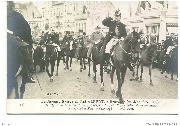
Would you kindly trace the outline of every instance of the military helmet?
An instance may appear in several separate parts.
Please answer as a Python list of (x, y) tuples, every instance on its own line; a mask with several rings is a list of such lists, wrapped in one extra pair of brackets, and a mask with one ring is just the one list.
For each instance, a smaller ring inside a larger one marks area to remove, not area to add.
[(66, 31), (66, 35), (71, 33), (70, 32), (70, 31)]
[(121, 11), (119, 9), (115, 11), (115, 16), (121, 16)]

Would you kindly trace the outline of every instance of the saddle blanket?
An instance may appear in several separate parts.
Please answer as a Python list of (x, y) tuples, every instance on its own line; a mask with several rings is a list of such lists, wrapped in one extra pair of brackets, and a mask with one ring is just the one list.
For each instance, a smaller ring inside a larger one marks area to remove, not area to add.
[(120, 42), (120, 39), (114, 38), (112, 38), (107, 44), (106, 46), (105, 53), (110, 53), (110, 51), (114, 45), (116, 45), (117, 42)]

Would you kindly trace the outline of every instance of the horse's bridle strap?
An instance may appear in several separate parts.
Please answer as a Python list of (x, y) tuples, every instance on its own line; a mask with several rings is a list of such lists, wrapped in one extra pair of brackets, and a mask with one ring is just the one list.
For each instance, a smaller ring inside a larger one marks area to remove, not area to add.
[(121, 45), (119, 41), (119, 45), (122, 50), (127, 54), (128, 54), (127, 51), (126, 52), (122, 46)]

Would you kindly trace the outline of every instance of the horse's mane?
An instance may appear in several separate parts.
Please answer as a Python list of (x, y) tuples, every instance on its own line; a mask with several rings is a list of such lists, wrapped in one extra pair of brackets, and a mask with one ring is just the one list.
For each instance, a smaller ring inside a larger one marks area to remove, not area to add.
[(129, 41), (132, 37), (132, 33), (130, 33), (125, 37), (124, 42)]

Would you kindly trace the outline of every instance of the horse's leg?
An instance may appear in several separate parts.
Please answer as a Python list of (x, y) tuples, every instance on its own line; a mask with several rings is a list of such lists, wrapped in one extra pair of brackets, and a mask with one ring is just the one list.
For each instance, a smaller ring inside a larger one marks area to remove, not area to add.
[(37, 66), (36, 62), (33, 63), (34, 67), (34, 71), (36, 74), (36, 66)]
[(55, 60), (53, 60), (50, 62), (51, 66), (51, 72), (50, 76), (51, 74), (50, 78), (50, 82), (54, 81), (53, 80), (53, 76), (55, 64)]
[(58, 52), (57, 63), (57, 67), (56, 76), (58, 76), (58, 70), (60, 62), (60, 54), (59, 56), (60, 52)]
[(153, 65), (152, 63), (149, 67), (149, 71), (150, 79), (150, 85), (153, 86), (151, 75), (152, 75), (151, 70), (152, 72), (152, 65)]
[(22, 81), (20, 89), (20, 99), (23, 99), (24, 94), (25, 90), (25, 85), (27, 81), (28, 76), (28, 72), (26, 70), (22, 75)]
[(83, 70), (86, 70), (86, 67), (85, 58), (83, 58), (83, 64), (84, 66)]
[(69, 56), (66, 56), (66, 68), (69, 69), (69, 64), (68, 66), (69, 60)]
[(63, 51), (62, 53), (61, 51), (63, 60), (64, 70), (66, 69), (66, 64), (65, 55)]
[(46, 61), (46, 65), (45, 63), (46, 67), (46, 71), (49, 77), (52, 75), (49, 73), (49, 68), (48, 70), (49, 65), (49, 61)]
[(80, 72), (82, 72), (83, 67), (82, 62), (82, 58), (80, 58)]
[(122, 84), (122, 82), (120, 74), (120, 69), (118, 69), (120, 68), (116, 69), (116, 73), (118, 82), (118, 90), (116, 91), (116, 95), (119, 99), (120, 104), (123, 104), (124, 102), (122, 98), (121, 90)]
[(93, 61), (93, 73), (94, 71), (93, 83), (97, 83), (96, 78), (96, 70), (97, 72), (96, 67), (96, 65)]
[(100, 91), (104, 91), (104, 87), (103, 76), (103, 64), (100, 64), (100, 70), (101, 82), (101, 87)]
[(136, 76), (135, 80), (137, 81), (139, 79), (139, 75), (138, 77), (139, 73), (138, 74), (139, 70), (138, 72), (139, 68), (139, 64), (140, 66), (139, 61), (139, 54), (138, 52), (137, 60), (136, 65), (137, 63), (136, 67), (137, 66)]
[(71, 68), (72, 62), (72, 57), (70, 57), (70, 71), (72, 71), (72, 66)]
[(115, 94), (114, 84), (113, 80), (115, 69), (114, 65), (113, 67), (112, 65), (112, 70), (110, 74), (111, 82), (111, 93)]
[(143, 64), (139, 64), (141, 65), (141, 70), (140, 81), (142, 81), (142, 77), (143, 69)]
[(90, 58), (89, 56), (88, 60), (89, 68), (88, 75), (90, 78)]
[[(7, 81), (7, 98), (9, 99), (12, 93), (14, 87), (15, 91), (15, 99), (19, 99), (19, 93), (18, 88), (17, 77), (16, 79), (15, 74), (16, 73), (12, 74), (14, 72), (10, 73), (12, 71), (8, 72)], [(12, 75), (9, 75), (10, 74)]]

